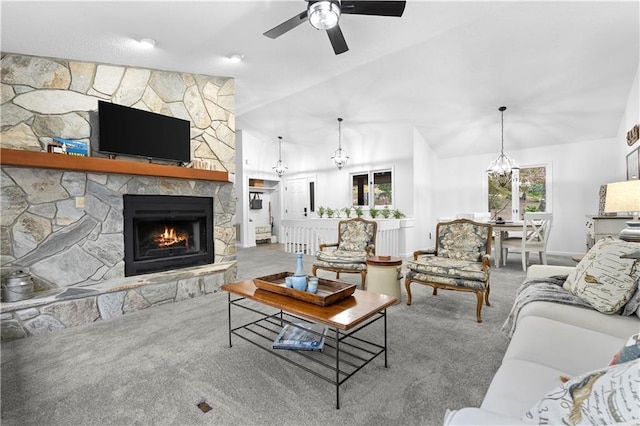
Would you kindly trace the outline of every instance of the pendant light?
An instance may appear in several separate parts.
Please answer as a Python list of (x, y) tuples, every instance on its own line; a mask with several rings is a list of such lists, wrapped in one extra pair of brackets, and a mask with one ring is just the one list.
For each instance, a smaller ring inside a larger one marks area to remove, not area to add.
[(519, 169), (519, 167), (515, 161), (507, 157), (504, 153), (504, 120), (503, 115), (507, 107), (503, 106), (498, 109), (501, 113), (501, 152), (499, 156), (491, 162), (486, 170), (490, 177), (496, 179), (501, 186), (507, 186), (507, 184), (511, 182), (512, 174), (513, 170)]
[(341, 145), (341, 124), (343, 120), (342, 118), (338, 118), (339, 136), (339, 145), (338, 149), (334, 153), (334, 154), (331, 158), (336, 166), (339, 170), (343, 168), (347, 163), (350, 157), (342, 150)]
[(281, 147), (282, 137), (278, 135), (279, 143), (279, 159), (273, 169), (278, 176), (278, 177), (282, 177), (288, 169), (288, 168), (283, 162), (281, 158)]

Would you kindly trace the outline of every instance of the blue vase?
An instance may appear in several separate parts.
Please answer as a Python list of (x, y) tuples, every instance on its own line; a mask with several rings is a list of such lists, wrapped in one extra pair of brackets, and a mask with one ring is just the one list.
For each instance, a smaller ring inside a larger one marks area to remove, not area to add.
[(302, 291), (305, 291), (307, 287), (307, 277), (304, 273), (303, 265), (302, 260), (303, 256), (302, 253), (297, 253), (297, 258), (296, 271), (292, 278), (292, 284), (294, 289)]

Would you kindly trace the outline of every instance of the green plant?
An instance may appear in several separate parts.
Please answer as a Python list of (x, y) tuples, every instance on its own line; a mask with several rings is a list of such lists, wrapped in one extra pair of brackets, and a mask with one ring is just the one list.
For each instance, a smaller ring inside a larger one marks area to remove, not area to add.
[(401, 210), (396, 209), (392, 211), (392, 214), (395, 219), (399, 219), (405, 217), (405, 214), (400, 211)]
[(326, 213), (328, 218), (333, 218), (335, 212), (332, 208), (328, 207), (326, 209)]
[(344, 211), (347, 218), (349, 218), (351, 217), (352, 207), (350, 206), (342, 209), (342, 211)]
[(539, 210), (538, 206), (536, 205), (527, 205), (525, 209), (526, 212), (538, 212)]
[(381, 211), (381, 213), (382, 217), (386, 219), (390, 217), (391, 213), (391, 212), (388, 207), (389, 206), (385, 206)]
[(357, 217), (359, 218), (363, 216), (363, 208), (360, 206), (354, 206), (353, 209)]
[(319, 207), (315, 210), (321, 219), (326, 211), (324, 207), (322, 206), (318, 206)]
[(374, 207), (372, 207), (369, 211), (370, 217), (374, 219), (377, 217), (380, 212), (379, 210)]

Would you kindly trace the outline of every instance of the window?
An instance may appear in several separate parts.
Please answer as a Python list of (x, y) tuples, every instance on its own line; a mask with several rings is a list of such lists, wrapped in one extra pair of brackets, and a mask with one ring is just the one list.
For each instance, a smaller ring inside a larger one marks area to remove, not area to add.
[(351, 175), (352, 201), (352, 206), (377, 207), (382, 207), (387, 206), (391, 208), (394, 200), (393, 191), (393, 173), (391, 169), (376, 171), (362, 172)]
[(505, 220), (523, 220), (524, 212), (546, 212), (551, 210), (548, 204), (551, 183), (549, 170), (551, 166), (533, 166), (531, 167), (523, 167), (513, 172), (511, 181), (501, 181), (487, 174), (488, 184), (488, 206), (490, 214), (493, 221), (499, 217)]

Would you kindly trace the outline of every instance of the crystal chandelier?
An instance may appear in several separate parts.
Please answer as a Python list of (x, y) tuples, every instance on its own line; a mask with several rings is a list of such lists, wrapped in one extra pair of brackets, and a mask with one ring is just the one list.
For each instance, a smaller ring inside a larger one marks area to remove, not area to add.
[(283, 162), (281, 158), (281, 147), (282, 137), (278, 135), (279, 143), (279, 159), (273, 169), (278, 176), (278, 177), (282, 177), (288, 169), (288, 168)]
[(503, 116), (504, 112), (507, 108), (503, 106), (498, 109), (501, 113), (501, 152), (499, 156), (491, 162), (486, 170), (490, 177), (494, 179), (502, 186), (507, 186), (511, 181), (512, 175), (512, 171), (520, 168), (515, 161), (507, 157), (504, 153), (504, 121)]
[(341, 145), (341, 123), (343, 120), (342, 118), (338, 118), (339, 128), (339, 145), (338, 149), (334, 153), (334, 154), (331, 158), (336, 166), (339, 170), (343, 168), (347, 163), (350, 157), (342, 150)]

